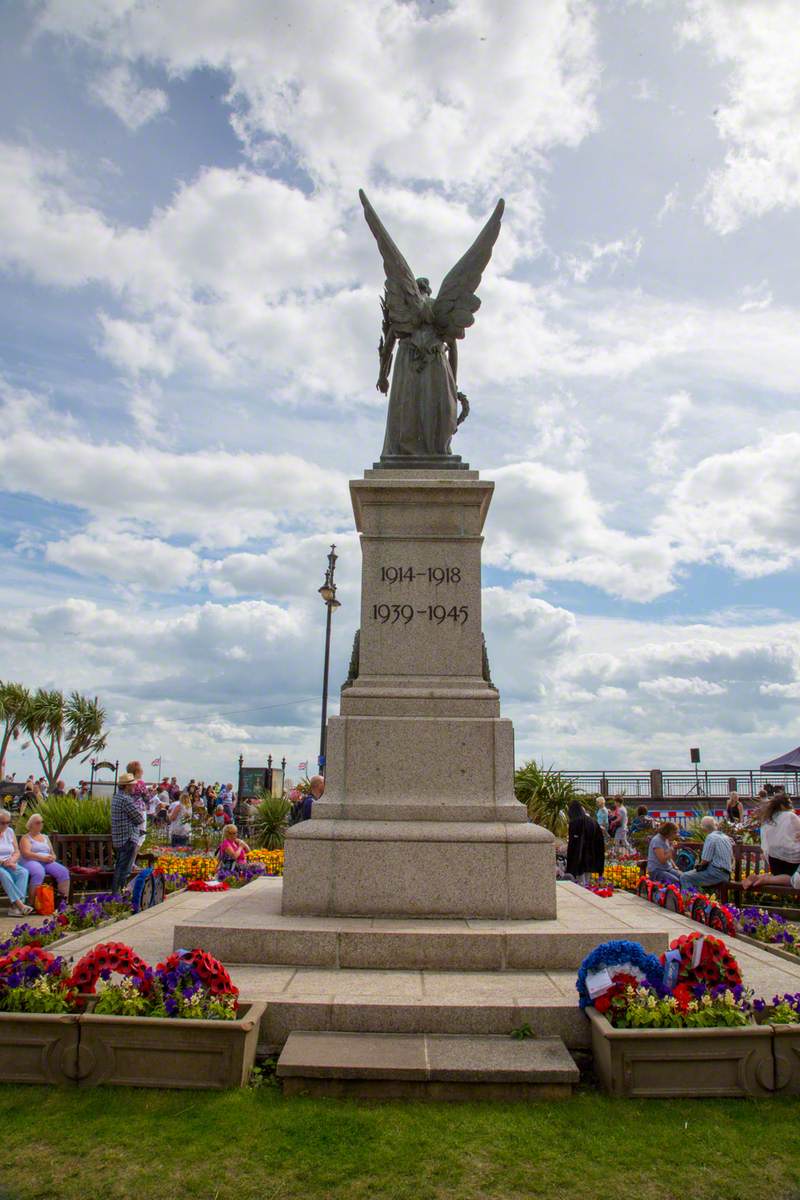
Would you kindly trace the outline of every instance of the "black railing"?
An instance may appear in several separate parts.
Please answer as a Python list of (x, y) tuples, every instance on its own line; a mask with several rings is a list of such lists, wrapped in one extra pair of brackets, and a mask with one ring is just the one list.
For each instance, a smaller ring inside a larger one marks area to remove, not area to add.
[(705, 800), (725, 800), (730, 791), (736, 791), (743, 801), (753, 800), (766, 783), (783, 785), (791, 798), (800, 799), (800, 772), (763, 772), (756, 770), (681, 770), (654, 769), (639, 771), (616, 770), (600, 771), (578, 771), (560, 770), (558, 774), (574, 783), (577, 790), (583, 793), (625, 797), (629, 803), (638, 800), (662, 803), (668, 801), (701, 802)]

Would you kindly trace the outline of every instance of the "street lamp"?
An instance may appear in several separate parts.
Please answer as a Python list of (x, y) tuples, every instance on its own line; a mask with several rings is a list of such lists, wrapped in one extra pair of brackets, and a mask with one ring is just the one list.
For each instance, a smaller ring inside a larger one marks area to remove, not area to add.
[(327, 558), (328, 563), (323, 584), (318, 590), (321, 597), (326, 606), (326, 630), (324, 660), (319, 760), (319, 771), (324, 775), (325, 769), (329, 668), (332, 612), (341, 605), (336, 598), (336, 586), (334, 580), (335, 566), (337, 559), (334, 543)]

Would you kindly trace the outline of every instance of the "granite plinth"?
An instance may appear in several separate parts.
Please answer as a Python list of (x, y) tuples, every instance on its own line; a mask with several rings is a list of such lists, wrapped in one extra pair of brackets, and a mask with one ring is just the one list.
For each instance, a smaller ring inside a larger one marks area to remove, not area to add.
[(458, 471), (448, 462), (387, 462), (349, 485), (363, 558), (358, 670), (342, 690), (340, 714), (327, 723), (326, 795), (315, 803), (311, 820), (291, 829), (286, 838), (285, 915), (517, 919), (555, 916), (554, 841), (550, 832), (530, 824), (513, 791), (514, 751), (512, 723), (500, 716), (499, 695), (485, 671), (481, 613), (481, 536), (494, 486), (467, 469)]
[(530, 823), (443, 821), (329, 820), (317, 819), (294, 826), (286, 840), (283, 911), (288, 914), (493, 918), (497, 919), (550, 918), (555, 916), (555, 852), (552, 834)]

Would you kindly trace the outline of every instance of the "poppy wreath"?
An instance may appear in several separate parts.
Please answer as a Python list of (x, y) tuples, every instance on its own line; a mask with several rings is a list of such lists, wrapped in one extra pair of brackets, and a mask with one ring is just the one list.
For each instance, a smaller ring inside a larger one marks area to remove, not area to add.
[(94, 994), (98, 979), (106, 972), (115, 972), (122, 975), (141, 979), (141, 991), (146, 994), (151, 988), (149, 964), (125, 944), (117, 942), (99, 944), (82, 957), (75, 966), (65, 985), (82, 993)]
[[(678, 975), (678, 982), (692, 985), (703, 984), (712, 987), (723, 985), (731, 987), (743, 984), (739, 964), (721, 940), (710, 935), (691, 933), (677, 938), (670, 945), (670, 950), (680, 952), (680, 967)], [(697, 945), (698, 941), (703, 942), (698, 956)], [(662, 963), (666, 959), (662, 954)]]
[(736, 927), (733, 914), (727, 906), (720, 904), (710, 897), (702, 893), (697, 893), (693, 898), (691, 904), (691, 916), (693, 920), (731, 936), (736, 936)]
[(670, 883), (662, 884), (659, 887), (657, 892), (651, 897), (653, 902), (676, 913), (681, 914), (684, 912), (684, 903), (681, 890), (674, 884)]
[(213, 881), (196, 879), (190, 881), (187, 885), (187, 891), (200, 892), (209, 892), (229, 890), (229, 884), (225, 881)]
[(164, 962), (157, 965), (156, 974), (161, 978), (170, 972), (175, 971), (181, 963), (188, 963), (213, 996), (231, 995), (236, 998), (239, 994), (226, 969), (216, 958), (201, 949), (179, 950), (168, 957)]

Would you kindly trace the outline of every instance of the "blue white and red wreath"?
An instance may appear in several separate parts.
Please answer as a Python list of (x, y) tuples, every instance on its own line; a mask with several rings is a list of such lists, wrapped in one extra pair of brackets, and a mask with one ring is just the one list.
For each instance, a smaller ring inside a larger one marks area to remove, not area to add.
[(663, 967), (658, 957), (645, 951), (639, 943), (626, 940), (613, 940), (596, 947), (583, 961), (579, 969), (576, 985), (579, 995), (581, 1009), (591, 1005), (620, 983), (632, 980), (659, 989), (663, 989)]

